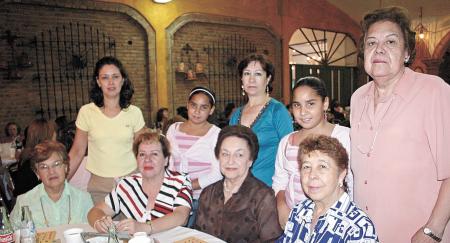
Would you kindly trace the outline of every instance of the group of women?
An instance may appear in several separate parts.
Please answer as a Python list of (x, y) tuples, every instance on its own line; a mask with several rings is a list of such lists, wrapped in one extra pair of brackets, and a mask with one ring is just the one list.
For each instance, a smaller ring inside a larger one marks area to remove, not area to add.
[[(393, 7), (376, 10), (363, 19), (363, 35), (360, 48), (366, 72), (374, 79), (356, 91), (351, 102), (351, 129), (329, 123), (325, 115), (330, 103), (324, 82), (320, 78), (306, 77), (298, 80), (292, 91), (293, 118), (302, 128), (293, 133), (291, 116), (282, 103), (269, 96), (274, 75), (273, 65), (263, 55), (253, 54), (241, 61), (238, 68), (242, 83), (242, 91), (248, 98), (248, 102), (234, 112), (227, 127), (220, 129), (207, 121), (215, 108), (216, 98), (214, 92), (204, 87), (195, 87), (189, 94), (187, 103), (188, 120), (170, 125), (166, 136), (147, 130), (140, 109), (130, 104), (134, 89), (123, 66), (116, 58), (104, 57), (96, 64), (91, 95), (92, 103), (81, 107), (76, 123), (77, 127), (74, 144), (68, 156), (58, 143), (46, 141), (35, 146), (30, 153), (31, 167), (43, 184), (19, 197), (12, 214), (13, 222), (19, 218), (18, 206), (31, 205), (37, 228), (62, 223), (78, 223), (86, 216), (92, 228), (105, 233), (116, 215), (123, 215), (117, 226), (118, 230), (130, 233), (141, 231), (155, 233), (186, 224), (229, 242), (419, 242), (436, 242), (450, 240), (448, 223), (450, 218), (450, 152), (445, 147), (450, 137), (450, 115), (443, 109), (450, 106), (450, 87), (436, 77), (417, 73), (405, 67), (414, 58), (414, 36), (408, 19), (402, 9)], [(91, 193), (95, 207), (84, 192), (78, 191), (66, 183), (79, 167), (88, 147), (89, 151), (86, 167), (92, 174), (87, 190)], [(31, 203), (33, 198), (40, 198), (40, 204)]]

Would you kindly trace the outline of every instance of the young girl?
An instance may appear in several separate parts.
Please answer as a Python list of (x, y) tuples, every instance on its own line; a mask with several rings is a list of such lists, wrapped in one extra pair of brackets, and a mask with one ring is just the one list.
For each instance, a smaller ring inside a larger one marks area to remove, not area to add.
[[(324, 82), (320, 79), (315, 77), (306, 77), (297, 81), (293, 89), (292, 108), (295, 121), (302, 127), (299, 131), (294, 132), (287, 135), (281, 140), (279, 145), (275, 165), (275, 173), (273, 177), (273, 183), (272, 187), (275, 191), (280, 224), (283, 228), (287, 221), (291, 209), (298, 203), (306, 198), (301, 188), (298, 161), (299, 144), (310, 134), (325, 135), (337, 138), (350, 156), (350, 145), (349, 128), (329, 123), (326, 118), (326, 114), (329, 104), (329, 100)], [(350, 168), (345, 180), (348, 187), (350, 197), (353, 198), (352, 194), (353, 188), (353, 177)]]
[(215, 104), (215, 96), (213, 92), (203, 87), (196, 87), (190, 92), (187, 105), (188, 113), (188, 120), (184, 122), (178, 122), (171, 125), (167, 132), (167, 138), (171, 145), (171, 151), (172, 155), (169, 163), (170, 169), (180, 172), (188, 173), (192, 182), (193, 194), (193, 216), (190, 217), (188, 225), (191, 226), (194, 221), (198, 200), (202, 189), (222, 178), (219, 165), (214, 153), (214, 149), (220, 129), (207, 121), (208, 117), (214, 112)]

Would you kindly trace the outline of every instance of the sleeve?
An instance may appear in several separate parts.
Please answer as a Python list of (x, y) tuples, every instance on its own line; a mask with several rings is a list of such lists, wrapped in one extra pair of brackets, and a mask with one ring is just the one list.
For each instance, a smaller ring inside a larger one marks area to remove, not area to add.
[(222, 179), (222, 174), (221, 174), (219, 161), (216, 158), (214, 152), (214, 147), (217, 142), (218, 136), (220, 129), (218, 128), (214, 128), (218, 131), (213, 134), (211, 139), (208, 139), (208, 143), (209, 141), (211, 146), (211, 151), (207, 152), (209, 158), (207, 159), (211, 161), (211, 169), (209, 173), (202, 176), (198, 178), (198, 182), (201, 188), (204, 188), (213, 183)]
[(282, 229), (280, 228), (276, 206), (276, 201), (274, 196), (271, 191), (265, 191), (265, 195), (264, 195), (256, 209), (257, 211), (257, 218), (259, 226), (259, 237), (262, 242), (272, 242), (279, 237), (282, 233)]
[(195, 220), (193, 228), (202, 231), (206, 231), (205, 227), (207, 220), (206, 218), (208, 217), (210, 210), (210, 206), (213, 206), (212, 205), (210, 201), (211, 197), (211, 193), (212, 187), (208, 187), (203, 190), (202, 191), (199, 198), (198, 204), (197, 215), (195, 218)]
[(89, 130), (88, 118), (89, 116), (87, 106), (89, 105), (86, 105), (81, 107), (78, 113), (76, 121), (76, 127), (86, 132), (90, 131)]
[(120, 189), (119, 188), (122, 183), (123, 183), (123, 178), (117, 185), (109, 194), (105, 196), (105, 202), (114, 212), (116, 214), (120, 213), (120, 204), (119, 197), (118, 193)]
[(82, 213), (82, 222), (84, 223), (88, 223), (87, 215), (91, 208), (93, 208), (94, 205), (93, 204), (92, 198), (89, 193), (85, 192), (82, 192), (81, 199), (81, 204), (84, 205), (80, 208), (83, 210)]
[(166, 137), (169, 142), (170, 146), (170, 155), (172, 156), (169, 156), (169, 165), (168, 169), (172, 171), (177, 171), (179, 172), (177, 168), (175, 168), (174, 164), (176, 153), (177, 148), (177, 144), (175, 140), (175, 129), (176, 123), (173, 123), (173, 124), (169, 126), (168, 131), (167, 129)]
[(14, 207), (10, 214), (10, 222), (14, 229), (16, 229), (20, 228), (21, 220), (20, 213), (21, 215), (21, 208), (22, 208), (25, 195), (19, 195), (17, 199)]
[(426, 119), (425, 130), (427, 135), (431, 153), (436, 167), (438, 180), (442, 180), (450, 178), (450, 151), (448, 148), (448, 144), (450, 144), (450, 113), (447, 108), (450, 107), (450, 86), (441, 80), (438, 80), (437, 87), (434, 88), (434, 94), (426, 94), (431, 99), (431, 103), (425, 118)]
[(180, 176), (181, 179), (182, 177), (182, 184), (175, 199), (174, 203), (174, 207), (183, 206), (185, 206), (189, 208), (192, 208), (192, 186), (190, 181), (187, 175)]
[(134, 107), (136, 110), (135, 119), (134, 117), (135, 124), (134, 129), (133, 127), (135, 133), (142, 129), (145, 125), (145, 123), (141, 109), (138, 107)]
[(288, 173), (284, 167), (284, 165), (286, 162), (285, 147), (286, 149), (287, 144), (290, 134), (288, 134), (281, 140), (279, 144), (275, 162), (275, 172), (273, 177), (272, 178), (273, 181), (272, 188), (277, 196), (278, 191), (285, 190), (289, 182)]
[(289, 112), (284, 106), (282, 103), (278, 103), (274, 109), (273, 114), (273, 124), (277, 132), (278, 136), (279, 139), (284, 138), (283, 137), (292, 132), (293, 132), (293, 127), (292, 118)]
[(347, 184), (347, 192), (349, 195), (351, 200), (353, 201), (353, 190), (354, 181), (351, 163), (351, 154), (350, 135), (350, 131), (348, 128), (344, 127), (339, 127), (343, 130), (342, 131), (337, 139), (338, 139), (345, 149), (348, 155), (349, 160), (348, 163), (348, 171), (345, 180)]

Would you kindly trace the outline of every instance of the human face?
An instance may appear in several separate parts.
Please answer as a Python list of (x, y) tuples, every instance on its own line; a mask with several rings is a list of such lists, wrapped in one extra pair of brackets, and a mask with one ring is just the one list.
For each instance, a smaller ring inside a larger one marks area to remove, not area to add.
[(208, 96), (205, 94), (201, 93), (197, 93), (191, 97), (187, 104), (188, 114), (189, 121), (193, 122), (195, 124), (200, 124), (206, 122), (207, 122), (208, 117), (213, 113), (215, 107), (211, 107)]
[(243, 181), (247, 175), (253, 161), (250, 158), (250, 149), (247, 143), (244, 139), (238, 137), (232, 136), (224, 139), (221, 146), (219, 153), (219, 159), (221, 171), (224, 176), (226, 180), (234, 181)]
[(36, 164), (36, 172), (37, 176), (43, 183), (44, 187), (53, 189), (57, 189), (63, 186), (66, 178), (66, 174), (68, 169), (67, 165), (65, 164), (57, 153), (54, 153), (46, 160)]
[(409, 55), (405, 47), (405, 42), (403, 34), (399, 26), (393, 22), (387, 21), (379, 21), (381, 22), (376, 22), (370, 26), (364, 40), (364, 66), (366, 71), (374, 80), (378, 85), (387, 85), (399, 79), (402, 75), (404, 71), (404, 64), (405, 58), (409, 58)]
[(258, 61), (251, 61), (247, 66), (242, 73), (242, 78), (241, 78), (244, 91), (246, 92), (248, 96), (254, 96), (265, 95), (266, 90), (266, 86), (267, 86), (272, 76), (267, 77), (267, 73), (266, 72)]
[(99, 70), (99, 74), (97, 78), (97, 83), (101, 89), (103, 93), (104, 96), (109, 97), (116, 97), (120, 95), (120, 93), (124, 80), (120, 72), (120, 71), (115, 65), (111, 64), (106, 64)]
[(317, 94), (315, 90), (308, 86), (300, 86), (295, 89), (293, 93), (292, 104), (292, 108), (295, 121), (304, 129), (313, 129), (318, 126), (321, 122), (325, 122), (324, 114), (328, 107), (328, 97), (323, 98)]
[(18, 135), (17, 132), (17, 126), (13, 124), (12, 124), (10, 125), (9, 125), (7, 129), (9, 134), (10, 134), (10, 137), (16, 137)]
[(151, 143), (143, 141), (139, 146), (137, 154), (137, 158), (138, 168), (144, 179), (145, 178), (153, 178), (164, 174), (164, 169), (168, 162), (166, 158), (164, 157), (161, 144), (159, 142)]
[(335, 203), (339, 198), (344, 189), (339, 186), (344, 180), (346, 171), (340, 171), (335, 161), (327, 155), (318, 151), (314, 151), (301, 157), (300, 174), (302, 188), (306, 195), (316, 203), (320, 203), (326, 207), (329, 207)]

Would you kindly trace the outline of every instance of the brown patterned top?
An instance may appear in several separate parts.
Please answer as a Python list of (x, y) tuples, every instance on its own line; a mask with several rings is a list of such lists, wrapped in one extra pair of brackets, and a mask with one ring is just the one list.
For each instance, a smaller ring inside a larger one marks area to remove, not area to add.
[(215, 236), (231, 243), (238, 242), (272, 242), (283, 233), (278, 223), (278, 218), (274, 193), (271, 189), (262, 182), (258, 180), (249, 172), (249, 174), (237, 192), (224, 205), (223, 180), (217, 182), (205, 188), (202, 193), (199, 200), (199, 206), (195, 228), (199, 230)]

